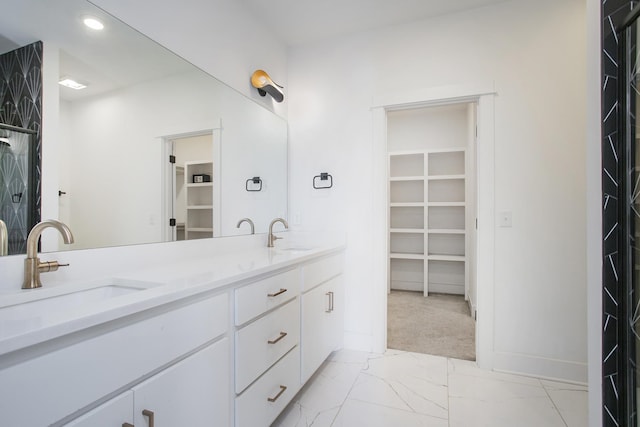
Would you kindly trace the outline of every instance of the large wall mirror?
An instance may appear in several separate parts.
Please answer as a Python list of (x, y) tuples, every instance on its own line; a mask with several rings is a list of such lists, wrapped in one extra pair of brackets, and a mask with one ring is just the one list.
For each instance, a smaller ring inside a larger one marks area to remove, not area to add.
[[(257, 233), (266, 231), (271, 218), (287, 215), (287, 125), (284, 119), (210, 76), (85, 0), (4, 0), (5, 13), (0, 16), (0, 214), (10, 231), (10, 254), (24, 253), (24, 243), (30, 227), (38, 219), (57, 218), (71, 226), (76, 242), (70, 246), (58, 244), (58, 236), (42, 237), (42, 251), (91, 248), (245, 234), (250, 232), (246, 223), (239, 230), (236, 223), (246, 216), (253, 220)], [(83, 20), (95, 17), (105, 27), (100, 30), (87, 27)], [(80, 89), (60, 85), (65, 78), (86, 87)]]

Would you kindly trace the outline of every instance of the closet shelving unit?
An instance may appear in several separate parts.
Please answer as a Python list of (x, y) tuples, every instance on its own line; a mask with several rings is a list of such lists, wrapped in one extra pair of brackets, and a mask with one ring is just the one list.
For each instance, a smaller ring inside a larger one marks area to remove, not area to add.
[(458, 149), (407, 151), (389, 153), (389, 266), (391, 289), (422, 291), (426, 297), (430, 292), (464, 294), (467, 287), (468, 273), (466, 250), (467, 185), (465, 171), (466, 149)]
[(187, 240), (213, 237), (213, 182), (193, 183), (193, 174), (206, 174), (213, 177), (213, 163), (209, 161), (186, 161), (185, 166), (186, 210), (185, 239)]

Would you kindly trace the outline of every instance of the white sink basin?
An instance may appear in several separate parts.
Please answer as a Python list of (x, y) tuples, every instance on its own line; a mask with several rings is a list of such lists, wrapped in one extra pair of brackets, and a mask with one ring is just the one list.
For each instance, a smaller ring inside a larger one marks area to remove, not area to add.
[(74, 310), (83, 309), (90, 305), (108, 301), (153, 287), (156, 284), (148, 283), (111, 280), (111, 281), (93, 284), (89, 287), (73, 286), (62, 286), (25, 291), (0, 297), (0, 336), (9, 336), (44, 326), (55, 321), (56, 318), (72, 315)]
[(33, 317), (35, 314), (53, 311), (60, 311), (94, 302), (127, 294), (141, 290), (140, 288), (134, 288), (115, 285), (107, 285), (86, 290), (81, 290), (62, 295), (39, 299), (5, 307), (0, 308), (0, 321), (7, 319), (17, 319)]

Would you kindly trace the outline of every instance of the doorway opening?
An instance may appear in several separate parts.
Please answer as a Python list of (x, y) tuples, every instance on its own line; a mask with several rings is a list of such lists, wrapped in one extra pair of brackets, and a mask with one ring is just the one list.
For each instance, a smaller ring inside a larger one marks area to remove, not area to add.
[(477, 102), (468, 101), (436, 105), (388, 110), (386, 114), (386, 132), (388, 167), (387, 207), (388, 211), (387, 306), (387, 348), (403, 350), (470, 360), (476, 360), (475, 317), (477, 304), (476, 255), (476, 166)]
[(163, 137), (165, 148), (165, 194), (165, 224), (164, 241), (171, 241), (189, 240), (214, 237), (219, 234), (219, 212), (220, 208), (219, 197), (219, 151), (212, 131), (204, 131)]

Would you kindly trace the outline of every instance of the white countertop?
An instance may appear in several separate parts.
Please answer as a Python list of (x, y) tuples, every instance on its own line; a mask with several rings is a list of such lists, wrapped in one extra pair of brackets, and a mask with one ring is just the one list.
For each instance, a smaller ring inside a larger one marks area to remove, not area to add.
[(29, 301), (36, 295), (36, 299), (53, 298), (58, 295), (104, 286), (128, 286), (148, 288), (129, 293), (59, 310), (48, 310), (38, 314), (28, 313), (28, 319), (13, 319), (9, 316), (0, 317), (0, 357), (5, 354), (146, 310), (200, 294), (222, 289), (238, 282), (259, 276), (325, 255), (342, 250), (345, 246), (341, 243), (316, 246), (311, 249), (297, 250), (290, 243), (290, 250), (283, 245), (276, 248), (259, 247), (233, 250), (226, 254), (204, 255), (171, 263), (160, 259), (156, 265), (150, 265), (112, 277), (95, 280), (78, 280), (39, 289), (1, 293), (0, 309)]

